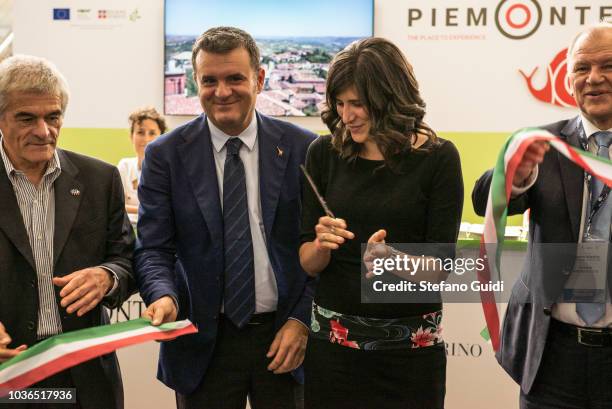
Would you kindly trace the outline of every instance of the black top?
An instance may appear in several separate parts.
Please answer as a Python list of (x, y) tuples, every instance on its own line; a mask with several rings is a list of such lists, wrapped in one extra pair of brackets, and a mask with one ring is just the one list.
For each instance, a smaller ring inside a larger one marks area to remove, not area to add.
[[(341, 313), (368, 317), (391, 318), (411, 316), (439, 310), (442, 304), (405, 303), (401, 304), (361, 304), (361, 280), (365, 280), (361, 270), (361, 243), (365, 244), (370, 236), (379, 229), (387, 230), (386, 243), (455, 243), (458, 236), (463, 204), (463, 184), (459, 155), (455, 146), (449, 141), (438, 138), (438, 143), (426, 142), (427, 151), (417, 150), (403, 155), (396, 170), (392, 172), (383, 162), (358, 158), (351, 162), (341, 158), (331, 145), (331, 136), (321, 136), (312, 143), (307, 154), (306, 167), (335, 216), (346, 220), (348, 230), (355, 234), (355, 238), (347, 241), (332, 253), (330, 264), (321, 272), (314, 302), (323, 307)], [(307, 182), (303, 184), (302, 242), (313, 241), (316, 236), (314, 228), (319, 218), (326, 215)], [(454, 254), (437, 254), (437, 256), (454, 256)]]

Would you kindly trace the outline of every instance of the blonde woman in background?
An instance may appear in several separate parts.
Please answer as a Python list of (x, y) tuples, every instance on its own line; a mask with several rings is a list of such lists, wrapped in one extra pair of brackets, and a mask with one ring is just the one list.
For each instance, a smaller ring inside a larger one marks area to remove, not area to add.
[(130, 129), (130, 138), (137, 156), (135, 157), (124, 158), (119, 161), (118, 167), (123, 185), (126, 205), (126, 209), (129, 215), (137, 215), (139, 202), (137, 194), (137, 190), (141, 172), (145, 149), (147, 145), (159, 136), (166, 132), (167, 127), (165, 119), (154, 107), (145, 107), (137, 109), (129, 115)]

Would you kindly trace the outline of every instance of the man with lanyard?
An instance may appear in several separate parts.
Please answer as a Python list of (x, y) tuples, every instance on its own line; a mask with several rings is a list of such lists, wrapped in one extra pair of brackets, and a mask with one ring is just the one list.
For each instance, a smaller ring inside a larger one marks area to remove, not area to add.
[[(608, 260), (612, 203), (608, 188), (543, 142), (536, 142), (530, 146), (516, 172), (508, 214), (519, 214), (530, 208), (530, 229), (527, 261), (520, 278), (515, 285), (507, 309), (497, 358), (501, 365), (521, 387), (520, 407), (524, 409), (547, 408), (569, 409), (578, 408), (612, 408), (612, 391), (609, 386), (612, 379), (612, 306), (610, 302), (608, 273), (610, 268)], [(585, 29), (574, 38), (568, 50), (568, 69), (571, 89), (581, 113), (577, 117), (543, 127), (571, 145), (579, 147), (605, 159), (609, 159), (612, 139), (612, 24), (602, 23)], [(476, 213), (484, 215), (492, 174), (489, 170), (476, 183), (472, 196)]]

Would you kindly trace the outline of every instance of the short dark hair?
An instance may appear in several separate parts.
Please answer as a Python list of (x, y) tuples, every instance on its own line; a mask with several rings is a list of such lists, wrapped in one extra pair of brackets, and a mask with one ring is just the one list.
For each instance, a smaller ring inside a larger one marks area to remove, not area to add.
[(192, 63), (195, 74), (196, 68), (196, 58), (199, 51), (203, 51), (212, 53), (223, 54), (227, 53), (241, 47), (245, 49), (248, 53), (250, 58), (250, 64), (254, 71), (258, 71), (260, 67), (260, 55), (259, 50), (255, 41), (250, 34), (238, 28), (225, 26), (211, 28), (204, 32), (195, 42), (192, 49)]
[(157, 123), (161, 134), (165, 134), (167, 127), (165, 119), (155, 108), (151, 107), (143, 107), (137, 109), (131, 113), (129, 117), (130, 127), (130, 135), (132, 135), (134, 131), (134, 127), (139, 124), (148, 119), (152, 120)]
[(370, 138), (376, 143), (384, 157), (386, 164), (393, 168), (396, 155), (412, 150), (412, 138), (419, 133), (426, 135), (430, 141), (436, 143), (437, 139), (435, 132), (422, 121), (425, 115), (425, 103), (421, 97), (413, 69), (397, 46), (383, 38), (372, 37), (351, 43), (336, 55), (331, 64), (328, 74), (326, 88), (326, 106), (320, 115), (332, 134), (332, 144), (342, 157), (351, 160), (359, 155), (361, 145), (353, 141), (337, 110), (337, 96), (348, 88), (354, 86), (361, 102), (368, 112), (370, 123)]

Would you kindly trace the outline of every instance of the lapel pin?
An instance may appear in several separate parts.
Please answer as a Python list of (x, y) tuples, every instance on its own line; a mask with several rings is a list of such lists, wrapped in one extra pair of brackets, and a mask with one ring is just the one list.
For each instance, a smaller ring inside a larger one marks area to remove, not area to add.
[(277, 155), (280, 157), (282, 157), (284, 152), (277, 146), (276, 148), (277, 150)]
[(74, 196), (78, 196), (80, 195), (80, 191), (77, 189), (71, 189), (70, 192), (71, 195)]

